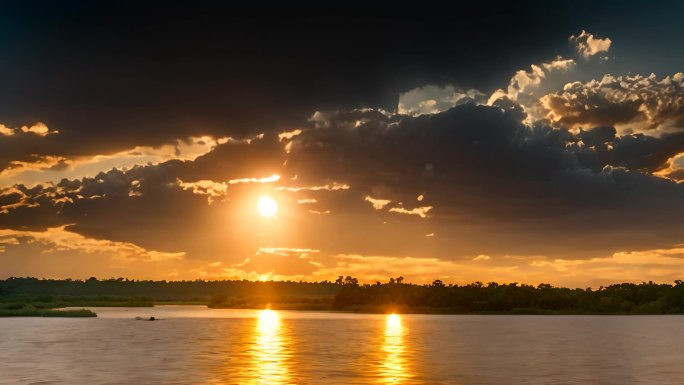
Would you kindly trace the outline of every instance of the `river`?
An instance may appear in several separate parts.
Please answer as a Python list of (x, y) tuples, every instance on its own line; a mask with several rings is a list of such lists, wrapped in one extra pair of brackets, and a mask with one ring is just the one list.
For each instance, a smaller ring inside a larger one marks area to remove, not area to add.
[[(537, 316), (459, 315), (386, 315), (260, 310), (216, 310), (198, 306), (164, 306), (152, 308), (90, 308), (98, 313), (98, 318), (0, 318), (0, 384), (361, 384), (603, 384), (682, 384), (684, 380), (684, 316)], [(135, 320), (136, 316), (161, 318), (154, 322)]]

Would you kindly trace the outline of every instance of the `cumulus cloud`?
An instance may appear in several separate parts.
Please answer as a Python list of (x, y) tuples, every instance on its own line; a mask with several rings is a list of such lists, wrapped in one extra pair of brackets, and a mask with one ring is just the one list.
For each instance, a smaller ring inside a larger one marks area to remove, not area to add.
[(576, 62), (572, 59), (565, 59), (560, 56), (553, 60), (549, 62), (542, 64), (543, 68), (548, 71), (559, 70), (567, 70), (575, 66)]
[(51, 134), (55, 134), (60, 131), (55, 130), (51, 130), (47, 125), (41, 122), (39, 122), (30, 126), (27, 125), (16, 128), (12, 128), (7, 126), (3, 124), (0, 124), (0, 135), (11, 136), (22, 133), (35, 135), (40, 137), (44, 137)]
[[(675, 203), (682, 192), (680, 187), (649, 174), (661, 168), (669, 158), (682, 151), (682, 136), (669, 135), (658, 138), (636, 134), (619, 135), (611, 128), (571, 132), (539, 123), (529, 126), (520, 122), (514, 112), (494, 107), (463, 105), (442, 113), (395, 121), (385, 118), (371, 119), (363, 126), (350, 129), (347, 115), (337, 114), (323, 124), (307, 129), (295, 139), (295, 150), (289, 157), (286, 169), (299, 175), (299, 181), (314, 183), (334, 176), (350, 184), (350, 195), (331, 202), (321, 201), (334, 212), (363, 210), (354, 205), (353, 197), (378, 197), (395, 202), (409, 202), (424, 194), (423, 207), (432, 207), (427, 218), (442, 223), (473, 220), (509, 224), (519, 240), (524, 238), (533, 243), (533, 228), (570, 246), (572, 241), (562, 233), (569, 231), (576, 235), (580, 233), (594, 246), (613, 248), (619, 246), (621, 233), (636, 231), (639, 222), (645, 218), (664, 232), (654, 238), (667, 239), (674, 227), (681, 228)], [(613, 233), (600, 241), (585, 221), (600, 223), (613, 229)], [(533, 252), (546, 253), (559, 247), (536, 247)], [(631, 237), (635, 244), (650, 237), (644, 234)], [(629, 199), (629, 196), (660, 196), (656, 199)], [(511, 240), (510, 249), (517, 249), (518, 241)], [(373, 211), (378, 215), (387, 215), (385, 211)], [(517, 250), (529, 252), (529, 245)]]
[(615, 126), (624, 133), (643, 132), (658, 135), (664, 132), (675, 132), (684, 130), (684, 74), (679, 73), (660, 79), (655, 75), (614, 76), (606, 75), (600, 80), (593, 80), (586, 82), (577, 81), (566, 84), (561, 91), (553, 92), (541, 97), (540, 101), (545, 113), (545, 117), (560, 126), (570, 128), (604, 126)]
[(0, 214), (8, 214), (12, 210), (21, 207), (36, 207), (41, 204), (33, 200), (28, 196), (26, 191), (14, 186), (9, 187), (0, 188)]
[(14, 135), (15, 131), (15, 130), (4, 125), (0, 123), (0, 135), (9, 136)]
[(567, 70), (575, 67), (576, 63), (573, 59), (565, 59), (559, 56), (553, 60), (548, 62), (537, 64), (532, 64), (529, 70), (520, 70), (516, 72), (510, 80), (507, 89), (499, 89), (493, 92), (489, 97), (487, 101), (487, 105), (510, 109), (521, 108), (527, 116), (525, 121), (530, 123), (540, 119), (539, 106), (539, 95), (551, 89), (565, 77)]
[(587, 59), (601, 53), (607, 53), (611, 46), (612, 42), (610, 38), (600, 38), (583, 30), (579, 35), (575, 36), (574, 35), (569, 38), (570, 41), (576, 44), (577, 51), (582, 56)]
[(680, 183), (684, 182), (684, 152), (683, 152), (669, 158), (666, 163), (665, 167), (662, 168), (653, 174), (663, 177), (676, 181)]

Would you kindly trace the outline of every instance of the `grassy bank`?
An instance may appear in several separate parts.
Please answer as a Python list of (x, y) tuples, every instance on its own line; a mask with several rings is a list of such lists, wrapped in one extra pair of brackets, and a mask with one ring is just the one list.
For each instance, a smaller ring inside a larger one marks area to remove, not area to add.
[[(32, 296), (25, 294), (0, 296), (0, 317), (96, 317), (95, 313), (86, 309), (72, 309), (82, 307), (150, 307), (154, 305), (149, 299), (133, 297), (97, 296), (62, 296), (42, 295)], [(70, 310), (59, 310), (63, 308), (73, 308)]]
[(25, 304), (21, 307), (13, 307), (0, 309), (0, 317), (96, 317), (97, 314), (87, 309), (80, 309), (62, 310), (41, 308), (37, 308), (30, 304)]

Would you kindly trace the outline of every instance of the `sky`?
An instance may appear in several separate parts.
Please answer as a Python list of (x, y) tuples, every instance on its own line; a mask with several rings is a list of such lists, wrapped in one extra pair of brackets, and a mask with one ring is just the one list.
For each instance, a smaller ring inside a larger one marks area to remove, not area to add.
[[(671, 282), (684, 276), (684, 69), (682, 2), (494, 2), (404, 7), (396, 3), (291, 2), (287, 4), (192, 1), (0, 3), (0, 277), (169, 279), (334, 280), (340, 275), (357, 277), (362, 282), (386, 281), (399, 276), (416, 283), (512, 282), (594, 288), (617, 282)], [(264, 197), (278, 213), (260, 211)]]

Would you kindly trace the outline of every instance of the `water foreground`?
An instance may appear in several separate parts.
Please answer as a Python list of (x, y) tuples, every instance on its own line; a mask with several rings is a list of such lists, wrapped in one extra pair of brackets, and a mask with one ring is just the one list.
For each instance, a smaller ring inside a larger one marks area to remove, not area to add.
[[(353, 383), (406, 384), (679, 384), (684, 376), (682, 365), (684, 337), (680, 331), (684, 316), (611, 316), (391, 315), (313, 312), (214, 309), (198, 306), (170, 306), (150, 308), (92, 308), (100, 317), (78, 319), (0, 318), (0, 384), (62, 383), (77, 384), (289, 384)], [(151, 316), (162, 319), (154, 322), (136, 321), (135, 317), (147, 318)]]

